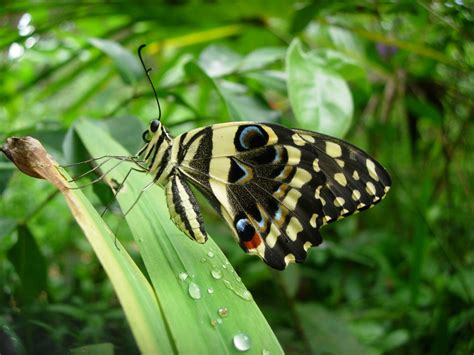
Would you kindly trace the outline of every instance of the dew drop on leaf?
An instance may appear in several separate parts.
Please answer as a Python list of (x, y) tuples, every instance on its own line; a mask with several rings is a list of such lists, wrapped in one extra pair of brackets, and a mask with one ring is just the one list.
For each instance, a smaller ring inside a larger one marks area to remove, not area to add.
[(191, 281), (188, 288), (188, 292), (192, 299), (200, 299), (201, 297), (201, 291), (199, 287), (196, 283), (192, 282)]
[(222, 307), (218, 309), (218, 313), (220, 317), (224, 318), (227, 317), (229, 312), (227, 307)]
[(244, 352), (249, 350), (251, 346), (251, 342), (250, 337), (243, 333), (239, 333), (233, 337), (233, 343), (235, 348), (239, 351)]
[(185, 272), (180, 272), (178, 276), (180, 280), (184, 281), (188, 278), (188, 274)]
[(214, 279), (221, 279), (223, 275), (222, 276), (222, 272), (219, 269), (215, 268), (211, 270), (211, 274)]

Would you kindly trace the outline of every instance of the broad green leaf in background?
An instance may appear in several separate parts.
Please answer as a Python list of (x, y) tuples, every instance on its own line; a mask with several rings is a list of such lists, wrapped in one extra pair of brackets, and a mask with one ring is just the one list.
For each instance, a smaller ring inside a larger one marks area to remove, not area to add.
[(16, 220), (12, 218), (5, 217), (1, 216), (3, 217), (0, 217), (0, 239), (4, 237), (9, 235), (16, 227)]
[[(170, 220), (163, 189), (155, 185), (150, 185), (151, 177), (134, 171), (126, 181), (124, 187), (117, 197), (123, 211), (127, 211), (138, 197), (138, 203), (131, 209), (126, 218), (139, 249), (150, 278), (168, 330), (168, 337), (177, 353), (219, 353), (237, 353), (235, 342), (243, 341), (245, 345), (249, 336), (252, 353), (260, 354), (265, 351), (275, 355), (283, 352), (271, 329), (249, 293), (225, 257), (211, 238), (206, 244), (201, 245), (187, 238)], [(75, 130), (92, 156), (100, 156), (106, 154), (125, 155), (129, 154), (105, 132), (89, 121), (81, 120), (75, 126)], [(131, 167), (123, 165), (109, 173), (109, 178), (121, 181)], [(150, 187), (140, 195), (146, 185)]]
[(295, 39), (287, 50), (287, 69), (288, 77), (287, 84), (289, 97), (296, 120), (297, 126), (342, 138), (349, 128), (353, 113), (353, 103), (352, 96), (347, 83), (341, 76), (321, 65), (321, 61), (314, 57), (313, 53), (304, 53), (301, 43)]
[(302, 323), (302, 327), (311, 348), (313, 354), (365, 354), (363, 355), (374, 353), (370, 349), (361, 344), (354, 335), (350, 332), (349, 324), (335, 314), (316, 304), (301, 304), (297, 306), (297, 311)]
[(199, 66), (212, 78), (219, 77), (229, 74), (236, 70), (241, 61), (241, 56), (227, 47), (219, 46), (215, 45), (211, 45), (201, 52), (198, 61)]
[(271, 64), (280, 60), (285, 60), (286, 48), (274, 47), (265, 47), (263, 48), (259, 48), (245, 56), (239, 64), (237, 68), (239, 72), (252, 71), (258, 70), (263, 68)]
[(290, 26), (290, 33), (295, 34), (305, 29), (306, 27), (313, 19), (318, 11), (322, 8), (320, 2), (316, 1), (311, 1), (298, 9), (294, 12), (292, 20)]
[(21, 225), (17, 227), (18, 233), (18, 239), (16, 243), (8, 252), (8, 259), (13, 264), (18, 275), (21, 281), (21, 285), (19, 289), (18, 298), (24, 304), (29, 303), (35, 299), (41, 291), (46, 290), (46, 278), (47, 268), (46, 261), (34, 237), (26, 225)]
[(143, 69), (136, 55), (133, 54), (116, 42), (109, 40), (97, 38), (90, 38), (89, 40), (91, 44), (105, 53), (111, 58), (118, 70), (125, 84), (132, 85), (136, 83), (144, 74)]
[(0, 159), (0, 195), (4, 193), (3, 192), (7, 187), (9, 181), (14, 171), (14, 168), (12, 164), (8, 162), (3, 161), (3, 159)]

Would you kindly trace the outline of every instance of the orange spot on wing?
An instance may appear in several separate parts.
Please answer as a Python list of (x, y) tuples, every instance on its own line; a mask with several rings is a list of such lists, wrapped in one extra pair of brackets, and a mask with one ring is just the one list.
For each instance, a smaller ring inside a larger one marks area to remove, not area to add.
[(255, 249), (261, 244), (262, 240), (262, 239), (259, 233), (255, 232), (251, 240), (247, 241), (243, 243), (247, 250), (254, 249)]

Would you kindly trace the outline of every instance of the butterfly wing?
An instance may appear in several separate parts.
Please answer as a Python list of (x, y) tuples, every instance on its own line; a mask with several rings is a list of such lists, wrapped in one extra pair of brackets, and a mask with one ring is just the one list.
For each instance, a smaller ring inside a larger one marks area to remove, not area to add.
[(360, 149), (338, 139), (309, 131), (288, 129), (278, 125), (249, 122), (235, 122), (211, 126), (186, 133), (176, 138), (180, 149), (177, 158), (177, 167), (184, 177), (201, 190), (227, 222), (241, 246), (246, 252), (259, 255), (268, 265), (282, 270), (291, 262), (303, 262), (309, 248), (322, 242), (319, 231), (322, 226), (372, 206), (384, 197), (390, 186), (390, 177), (382, 166)]

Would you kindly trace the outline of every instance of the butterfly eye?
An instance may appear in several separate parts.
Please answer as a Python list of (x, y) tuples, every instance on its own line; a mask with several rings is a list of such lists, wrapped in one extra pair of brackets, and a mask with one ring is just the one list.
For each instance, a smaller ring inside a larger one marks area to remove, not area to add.
[(160, 125), (160, 121), (156, 119), (154, 120), (152, 120), (150, 124), (150, 129), (152, 133), (153, 131), (153, 133), (157, 131)]
[(146, 143), (150, 142), (151, 138), (150, 136), (150, 132), (151, 131), (147, 130), (143, 132), (142, 137), (143, 141), (148, 142)]

